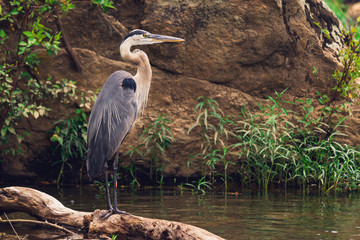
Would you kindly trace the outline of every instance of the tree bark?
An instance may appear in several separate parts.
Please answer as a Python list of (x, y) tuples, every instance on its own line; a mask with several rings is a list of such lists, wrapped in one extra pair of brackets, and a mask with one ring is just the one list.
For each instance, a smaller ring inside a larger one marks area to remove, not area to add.
[(99, 218), (107, 210), (96, 210), (93, 212), (83, 212), (73, 210), (64, 206), (55, 198), (40, 191), (34, 189), (23, 187), (8, 187), (6, 188), (0, 188), (0, 212), (25, 212), (33, 216), (39, 220), (46, 221), (75, 229), (79, 229), (87, 235), (95, 236), (108, 236), (117, 235), (119, 239), (169, 239), (167, 240), (175, 239), (194, 240), (198, 239), (211, 240), (218, 240), (223, 239), (203, 229), (190, 225), (177, 222), (147, 218), (131, 215), (123, 215), (115, 214), (106, 219)]

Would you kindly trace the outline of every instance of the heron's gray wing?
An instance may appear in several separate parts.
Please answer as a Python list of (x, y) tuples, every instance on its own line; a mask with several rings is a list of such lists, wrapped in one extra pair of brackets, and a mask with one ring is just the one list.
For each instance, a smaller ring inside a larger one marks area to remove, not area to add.
[(110, 159), (115, 153), (128, 133), (132, 125), (136, 118), (137, 112), (137, 103), (135, 97), (136, 84), (129, 73), (122, 71), (117, 71), (110, 76), (104, 85), (100, 93), (92, 110), (89, 121), (87, 137), (88, 141), (87, 167), (89, 176), (93, 178), (100, 175), (106, 161)]

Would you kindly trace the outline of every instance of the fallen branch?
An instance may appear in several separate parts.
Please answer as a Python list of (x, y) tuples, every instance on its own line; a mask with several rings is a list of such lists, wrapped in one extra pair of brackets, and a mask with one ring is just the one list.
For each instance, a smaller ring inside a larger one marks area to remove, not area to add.
[(6, 216), (7, 221), (3, 221), (6, 222), (8, 222), (10, 225), (13, 231), (16, 235), (19, 240), (20, 240), (20, 238), (12, 224), (8, 217), (6, 213), (4, 211), (5, 218)]
[(8, 212), (25, 212), (31, 215), (37, 219), (58, 225), (62, 225), (64, 228), (71, 227), (74, 229), (79, 229), (86, 234), (96, 236), (105, 235), (107, 236), (118, 235), (119, 239), (182, 239), (186, 240), (189, 239), (193, 240), (197, 239), (208, 240), (220, 240), (221, 238), (203, 229), (193, 226), (177, 222), (155, 219), (140, 217), (132, 215), (122, 215), (116, 214), (111, 216), (105, 220), (100, 217), (106, 210), (96, 210), (93, 212), (83, 212), (73, 210), (64, 206), (56, 199), (44, 193), (34, 189), (22, 187), (8, 187), (6, 188), (0, 188), (0, 212), (4, 211)]
[[(44, 226), (51, 227), (64, 232), (68, 234), (72, 235), (76, 234), (74, 232), (68, 229), (63, 227), (56, 224), (51, 223), (46, 221), (41, 221), (26, 219), (11, 219), (6, 220), (0, 220), (1, 223), (29, 223)], [(14, 231), (16, 235), (17, 235), (16, 231)]]

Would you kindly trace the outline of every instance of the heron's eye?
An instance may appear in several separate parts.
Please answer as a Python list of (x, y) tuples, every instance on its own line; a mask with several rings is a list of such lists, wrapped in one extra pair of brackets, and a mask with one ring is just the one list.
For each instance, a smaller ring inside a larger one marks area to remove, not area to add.
[(146, 34), (143, 34), (143, 37), (148, 38), (146, 37), (150, 37)]

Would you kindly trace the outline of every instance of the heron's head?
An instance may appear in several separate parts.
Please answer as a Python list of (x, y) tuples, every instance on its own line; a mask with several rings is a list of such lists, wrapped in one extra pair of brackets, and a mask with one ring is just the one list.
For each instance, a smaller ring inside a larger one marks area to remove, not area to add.
[(128, 44), (132, 46), (137, 45), (147, 45), (159, 43), (168, 42), (181, 42), (186, 40), (180, 38), (162, 35), (152, 34), (144, 30), (138, 29), (136, 29), (132, 31), (127, 35), (126, 35), (122, 41), (122, 44)]

